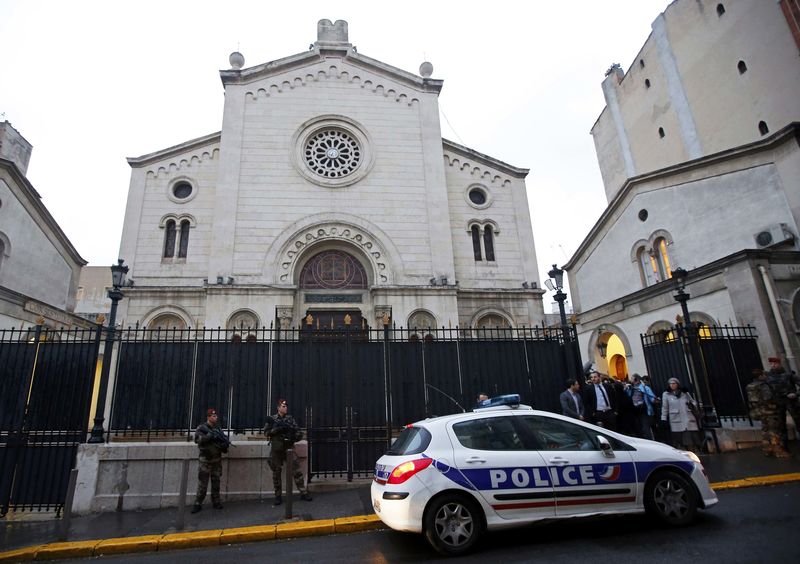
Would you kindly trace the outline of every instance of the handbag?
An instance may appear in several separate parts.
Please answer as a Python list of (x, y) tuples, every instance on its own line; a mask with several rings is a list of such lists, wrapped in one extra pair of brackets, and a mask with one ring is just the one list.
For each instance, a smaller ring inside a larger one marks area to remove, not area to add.
[(694, 418), (696, 422), (698, 429), (702, 429), (703, 425), (702, 423), (703, 419), (698, 404), (689, 395), (688, 397), (687, 405), (691, 414)]

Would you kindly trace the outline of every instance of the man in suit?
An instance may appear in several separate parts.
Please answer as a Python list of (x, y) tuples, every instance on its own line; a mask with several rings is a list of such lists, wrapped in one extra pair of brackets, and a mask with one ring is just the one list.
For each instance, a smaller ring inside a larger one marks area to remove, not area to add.
[(590, 374), (591, 380), (589, 384), (585, 387), (583, 401), (584, 399), (585, 413), (586, 420), (599, 426), (607, 428), (611, 430), (616, 430), (616, 394), (613, 388), (608, 384), (601, 382), (601, 376), (595, 369)]
[(576, 380), (571, 378), (567, 380), (567, 389), (560, 394), (560, 402), (562, 410), (562, 414), (574, 418), (581, 420), (585, 420), (584, 413), (585, 413), (583, 401), (580, 394), (580, 383)]

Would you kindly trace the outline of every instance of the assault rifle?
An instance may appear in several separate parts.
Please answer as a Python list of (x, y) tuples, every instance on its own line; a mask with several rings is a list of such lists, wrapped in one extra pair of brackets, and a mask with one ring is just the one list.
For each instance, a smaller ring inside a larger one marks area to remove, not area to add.
[(231, 442), (225, 435), (220, 428), (216, 427), (210, 427), (210, 432), (209, 434), (212, 440), (220, 446), (222, 452), (226, 453), (229, 447), (234, 446)]
[(286, 440), (293, 442), (298, 440), (299, 429), (281, 420), (268, 415), (267, 418), (267, 424), (265, 428), (267, 432), (271, 431)]

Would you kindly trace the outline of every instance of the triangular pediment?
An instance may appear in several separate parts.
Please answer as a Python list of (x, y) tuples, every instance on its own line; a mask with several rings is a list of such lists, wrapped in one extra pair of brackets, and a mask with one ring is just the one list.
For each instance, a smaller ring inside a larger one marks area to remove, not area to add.
[(219, 72), (224, 86), (233, 85), (247, 85), (295, 71), (301, 77), (304, 70), (314, 71), (319, 68), (320, 63), (330, 62), (333, 66), (350, 65), (355, 68), (383, 77), (421, 92), (440, 92), (444, 81), (418, 76), (356, 52), (351, 47), (339, 45), (333, 46), (325, 46), (318, 43), (311, 50), (248, 68), (224, 70)]

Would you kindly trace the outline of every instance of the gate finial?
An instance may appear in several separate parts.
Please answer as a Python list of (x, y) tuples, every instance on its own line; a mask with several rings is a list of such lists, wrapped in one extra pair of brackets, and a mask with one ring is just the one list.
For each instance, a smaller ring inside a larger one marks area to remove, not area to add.
[(352, 319), (350, 315), (348, 314), (347, 313), (344, 317), (344, 322), (346, 326), (349, 326), (351, 323)]
[(313, 321), (313, 317), (310, 313), (306, 316), (305, 320), (307, 325), (310, 326), (312, 325)]

